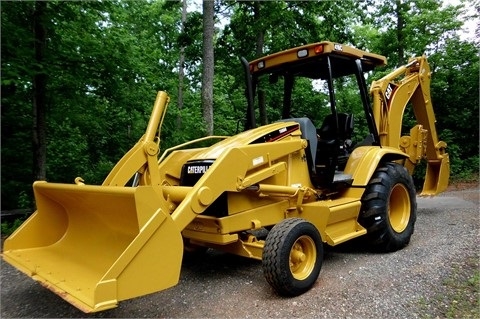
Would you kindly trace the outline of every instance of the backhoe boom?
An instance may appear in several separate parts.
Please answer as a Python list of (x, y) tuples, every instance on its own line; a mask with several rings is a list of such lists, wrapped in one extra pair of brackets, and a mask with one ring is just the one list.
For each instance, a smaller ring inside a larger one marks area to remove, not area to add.
[[(422, 195), (435, 195), (445, 190), (448, 184), (449, 174), (449, 157), (446, 151), (446, 143), (438, 139), (436, 128), (436, 122), (430, 94), (430, 85), (431, 73), (429, 65), (425, 56), (412, 58), (406, 65), (400, 67), (381, 79), (372, 83), (370, 91), (373, 99), (373, 110), (382, 146), (389, 146), (401, 149), (410, 156), (405, 164), (411, 175), (416, 164), (424, 157), (427, 161), (427, 168)], [(402, 120), (406, 108), (410, 103), (418, 124), (410, 130), (410, 135), (402, 136)]]

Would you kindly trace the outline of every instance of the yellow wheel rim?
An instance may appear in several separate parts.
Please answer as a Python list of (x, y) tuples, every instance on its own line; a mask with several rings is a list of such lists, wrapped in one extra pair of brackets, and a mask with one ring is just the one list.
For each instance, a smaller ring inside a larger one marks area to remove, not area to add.
[(316, 255), (316, 247), (314, 242), (311, 237), (305, 235), (298, 238), (293, 245), (290, 254), (289, 262), (290, 264), (290, 270), (294, 278), (298, 280), (304, 280), (310, 275), (314, 268), (317, 256)]
[(395, 232), (400, 233), (405, 230), (408, 224), (410, 219), (411, 207), (410, 199), (408, 190), (404, 185), (400, 184), (396, 184), (393, 188), (390, 195), (389, 212), (389, 218), (391, 226)]

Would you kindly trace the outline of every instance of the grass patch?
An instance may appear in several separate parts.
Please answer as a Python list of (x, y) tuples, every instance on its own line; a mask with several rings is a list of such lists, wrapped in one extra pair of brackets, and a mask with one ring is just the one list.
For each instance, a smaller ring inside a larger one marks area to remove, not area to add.
[(422, 314), (421, 318), (427, 319), (434, 318), (446, 318), (450, 319), (457, 318), (465, 319), (474, 318), (480, 318), (480, 307), (479, 302), (480, 294), (480, 274), (478, 256), (468, 258), (465, 262), (457, 264), (453, 267), (452, 271), (449, 277), (444, 280), (442, 288), (440, 286), (434, 296), (429, 301), (422, 297), (418, 302), (419, 309)]
[(479, 284), (480, 274), (478, 267), (472, 272), (470, 270), (468, 278), (459, 278), (455, 275), (447, 280), (446, 284), (451, 290), (450, 296), (447, 296), (447, 305), (446, 318), (480, 318), (479, 301)]

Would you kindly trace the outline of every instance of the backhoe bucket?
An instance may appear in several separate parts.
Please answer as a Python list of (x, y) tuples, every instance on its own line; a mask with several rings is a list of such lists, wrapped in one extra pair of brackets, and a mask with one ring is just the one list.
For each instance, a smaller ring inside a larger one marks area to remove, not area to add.
[(178, 283), (181, 267), (183, 248), (181, 234), (168, 213), (162, 206), (164, 202), (151, 186), (129, 187), (57, 184), (36, 181), (34, 188), (37, 210), (20, 228), (5, 241), (3, 255), (5, 260), (66, 300), (84, 312), (93, 312), (114, 308), (119, 301), (166, 289)]
[(436, 195), (446, 190), (448, 186), (449, 179), (450, 173), (450, 165), (449, 158), (448, 154), (443, 154), (443, 158), (439, 161), (431, 161), (427, 163), (427, 166), (424, 184), (420, 196), (431, 196)]

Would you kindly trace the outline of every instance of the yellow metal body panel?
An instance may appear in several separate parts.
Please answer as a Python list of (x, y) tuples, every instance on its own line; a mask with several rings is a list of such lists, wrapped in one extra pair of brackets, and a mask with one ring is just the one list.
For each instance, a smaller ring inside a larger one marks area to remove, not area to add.
[[(250, 210), (255, 207), (267, 207), (267, 205), (276, 204), (280, 201), (285, 201), (284, 199), (275, 197), (263, 196), (253, 191), (243, 191), (236, 193), (229, 193), (227, 198), (228, 204), (228, 214), (233, 215)], [(262, 226), (275, 224), (273, 220), (271, 223), (265, 223), (264, 218), (268, 219), (269, 214), (261, 214)], [(255, 220), (255, 215), (250, 218)], [(288, 206), (288, 202), (283, 205)], [(282, 211), (286, 209), (286, 207), (283, 207)]]
[[(184, 233), (186, 237), (194, 239), (199, 239), (193, 232), (217, 234), (227, 234), (234, 233), (245, 230), (256, 229), (260, 227), (273, 225), (284, 219), (290, 206), (288, 200), (284, 199), (277, 199), (277, 201), (271, 204), (254, 206), (243, 212), (220, 218), (200, 215), (195, 218), (193, 222), (186, 227), (187, 230), (192, 232)], [(216, 242), (220, 244), (224, 242), (223, 240), (220, 242)]]
[(389, 156), (389, 160), (396, 160), (403, 159), (407, 157), (405, 153), (397, 149), (390, 147), (364, 146), (355, 149), (350, 156), (344, 171), (345, 174), (352, 174), (353, 182), (352, 186), (366, 186), (381, 160), (386, 156)]
[[(184, 237), (191, 239), (206, 246), (230, 252), (251, 255), (258, 257), (258, 255), (245, 247), (245, 243), (238, 244), (239, 237), (231, 237), (244, 230), (251, 230), (266, 226), (274, 225), (286, 218), (298, 217), (306, 219), (316, 226), (325, 242), (333, 246), (366, 234), (366, 230), (358, 224), (357, 219), (361, 205), (361, 198), (365, 188), (350, 188), (342, 196), (336, 199), (317, 201), (307, 201), (301, 205), (300, 212), (296, 207), (296, 196), (266, 197), (277, 202), (265, 205), (259, 201), (257, 206), (247, 210), (221, 218), (199, 215), (194, 220), (183, 232)], [(257, 241), (253, 246), (257, 248), (263, 246), (263, 241)]]
[[(227, 149), (239, 147), (242, 147), (251, 143), (261, 137), (273, 131), (280, 131), (289, 126), (298, 126), (298, 123), (291, 121), (293, 122), (277, 122), (262, 126), (255, 129), (248, 130), (227, 138), (215, 144), (208, 148), (205, 148), (203, 152), (198, 153), (194, 158), (199, 160), (204, 159), (216, 159)], [(300, 136), (301, 134), (299, 130), (295, 132), (290, 135)]]

